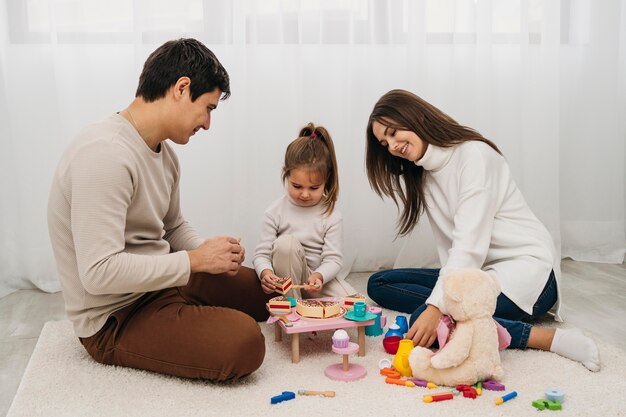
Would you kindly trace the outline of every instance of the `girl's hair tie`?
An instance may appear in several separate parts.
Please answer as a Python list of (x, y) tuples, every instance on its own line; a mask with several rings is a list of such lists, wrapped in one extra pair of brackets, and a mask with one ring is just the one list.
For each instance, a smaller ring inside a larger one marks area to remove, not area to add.
[(312, 138), (316, 138), (317, 136), (315, 132), (312, 132), (310, 136)]

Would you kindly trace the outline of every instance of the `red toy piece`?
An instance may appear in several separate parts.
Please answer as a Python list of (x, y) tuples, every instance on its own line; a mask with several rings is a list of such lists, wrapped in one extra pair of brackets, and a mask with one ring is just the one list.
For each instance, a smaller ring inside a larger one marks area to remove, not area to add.
[(440, 394), (428, 395), (423, 397), (423, 401), (427, 403), (435, 402), (453, 399), (453, 394), (451, 393), (442, 393)]
[(477, 395), (477, 389), (468, 385), (462, 384), (463, 385), (458, 385), (456, 386), (456, 390), (462, 393), (464, 398), (470, 398), (475, 399)]

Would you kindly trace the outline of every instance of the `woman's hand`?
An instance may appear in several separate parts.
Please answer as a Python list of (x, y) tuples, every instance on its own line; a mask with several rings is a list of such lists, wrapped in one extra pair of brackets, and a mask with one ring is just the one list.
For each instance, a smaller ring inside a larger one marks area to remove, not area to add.
[(442, 315), (441, 311), (436, 307), (429, 304), (426, 308), (415, 321), (408, 331), (406, 337), (413, 340), (414, 345), (428, 348), (434, 343), (437, 337), (437, 329), (439, 322), (439, 320)]

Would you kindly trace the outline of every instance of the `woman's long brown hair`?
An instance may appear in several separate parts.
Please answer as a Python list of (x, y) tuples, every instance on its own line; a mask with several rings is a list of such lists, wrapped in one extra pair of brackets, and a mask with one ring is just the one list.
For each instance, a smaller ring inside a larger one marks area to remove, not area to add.
[(451, 147), (467, 141), (482, 141), (501, 154), (497, 146), (474, 129), (461, 125), (445, 113), (416, 95), (408, 91), (396, 89), (390, 91), (381, 97), (375, 105), (369, 118), (366, 131), (366, 169), (370, 186), (380, 197), (389, 196), (398, 207), (402, 204), (402, 212), (398, 221), (398, 235), (403, 236), (412, 231), (424, 210), (424, 169), (413, 162), (390, 154), (374, 135), (372, 125), (375, 121), (393, 129), (413, 131), (425, 143), (441, 147)]

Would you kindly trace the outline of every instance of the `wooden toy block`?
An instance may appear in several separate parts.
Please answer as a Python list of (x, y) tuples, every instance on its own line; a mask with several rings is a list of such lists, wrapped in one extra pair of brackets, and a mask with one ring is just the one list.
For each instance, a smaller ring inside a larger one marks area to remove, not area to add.
[(290, 278), (280, 278), (276, 280), (275, 281), (275, 287), (276, 287), (275, 291), (279, 293), (284, 295), (285, 294), (291, 289), (292, 283), (292, 279)]
[(291, 312), (291, 305), (290, 301), (287, 297), (283, 296), (279, 296), (273, 298), (268, 301), (268, 306), (270, 313), (275, 314), (287, 314)]
[(357, 302), (362, 301), (360, 302), (365, 302), (366, 298), (364, 295), (357, 293), (344, 297), (344, 307), (348, 310), (352, 310), (354, 307), (354, 303)]
[(313, 299), (298, 299), (296, 305), (296, 309), (297, 313), (304, 317), (319, 318), (324, 318), (336, 316), (342, 312), (338, 302), (325, 300)]

